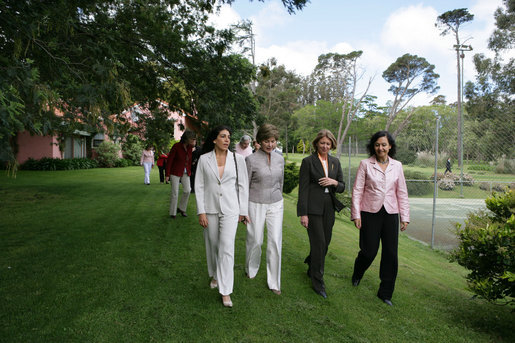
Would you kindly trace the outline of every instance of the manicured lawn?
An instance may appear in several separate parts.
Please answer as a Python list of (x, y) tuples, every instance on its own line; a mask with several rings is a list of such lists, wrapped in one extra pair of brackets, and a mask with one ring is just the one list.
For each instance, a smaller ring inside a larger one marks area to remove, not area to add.
[(196, 220), (194, 200), (191, 196), (187, 218), (168, 218), (169, 186), (157, 183), (157, 170), (152, 171), (151, 186), (143, 186), (143, 169), (132, 168), (55, 172), (20, 172), (15, 180), (0, 174), (0, 341), (5, 342), (514, 342), (515, 314), (511, 308), (494, 305), (474, 298), (466, 289), (464, 268), (448, 262), (444, 254), (430, 249), (401, 235), (398, 284), (393, 299), (395, 306), (390, 308), (376, 298), (379, 264), (377, 258), (357, 289), (351, 286), (350, 279), (354, 258), (358, 250), (358, 234), (347, 218), (340, 216), (337, 220), (326, 264), (327, 299), (323, 299), (311, 290), (303, 260), (308, 251), (308, 238), (295, 213), (296, 195), (285, 196), (285, 217), (283, 230), (282, 295), (277, 296), (267, 289), (265, 267), (261, 269), (256, 279), (250, 280), (244, 277), (245, 229), (241, 225), (236, 242), (235, 288), (233, 295), (234, 309), (223, 308), (217, 291), (209, 289), (202, 231)]

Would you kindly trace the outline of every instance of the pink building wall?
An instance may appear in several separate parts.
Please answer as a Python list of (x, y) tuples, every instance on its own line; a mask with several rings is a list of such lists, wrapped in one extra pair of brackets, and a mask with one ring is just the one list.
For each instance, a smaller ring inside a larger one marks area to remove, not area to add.
[(180, 140), (184, 131), (180, 131), (180, 126), (182, 123), (182, 127), (187, 128), (185, 118), (187, 118), (180, 113), (176, 111), (172, 112), (171, 113), (170, 117), (171, 117), (175, 120), (174, 127), (174, 139), (176, 140)]
[(51, 136), (39, 136), (37, 135), (31, 136), (29, 132), (25, 131), (19, 133), (17, 139), (18, 146), (18, 150), (17, 159), (19, 164), (23, 163), (30, 158), (36, 159), (40, 159), (44, 157), (57, 158), (62, 158), (61, 153), (57, 144), (58, 143), (55, 137)]

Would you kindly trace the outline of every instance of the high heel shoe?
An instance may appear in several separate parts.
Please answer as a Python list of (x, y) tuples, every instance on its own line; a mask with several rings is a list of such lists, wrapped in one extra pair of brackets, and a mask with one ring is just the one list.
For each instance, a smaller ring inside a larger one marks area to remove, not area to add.
[(212, 279), (210, 283), (210, 288), (213, 289), (218, 287), (217, 280), (213, 279)]
[(222, 298), (223, 306), (231, 308), (233, 307), (233, 304), (229, 295), (225, 296), (222, 296)]

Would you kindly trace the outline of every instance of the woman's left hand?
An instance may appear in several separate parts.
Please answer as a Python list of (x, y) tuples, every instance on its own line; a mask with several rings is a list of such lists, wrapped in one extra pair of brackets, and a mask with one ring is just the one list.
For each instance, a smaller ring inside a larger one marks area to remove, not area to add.
[(400, 229), (401, 231), (405, 231), (406, 230), (409, 223), (410, 222), (401, 222), (401, 226)]
[(239, 222), (241, 222), (245, 225), (246, 225), (251, 222), (249, 217), (247, 216), (240, 215), (239, 218)]
[(337, 186), (338, 185), (338, 181), (335, 180), (328, 177), (324, 177), (317, 180), (319, 181), (319, 185), (323, 187), (333, 186)]

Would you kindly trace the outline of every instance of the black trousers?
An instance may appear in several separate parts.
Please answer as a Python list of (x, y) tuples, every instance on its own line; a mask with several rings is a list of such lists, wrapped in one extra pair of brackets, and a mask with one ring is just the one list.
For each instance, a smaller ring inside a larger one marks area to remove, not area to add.
[(332, 231), (335, 220), (335, 212), (331, 197), (329, 193), (323, 196), (324, 206), (324, 211), (323, 215), (308, 215), (308, 233), (310, 245), (310, 253), (306, 258), (304, 262), (308, 264), (309, 267), (308, 272), (311, 278), (313, 289), (318, 292), (325, 290), (325, 286), (323, 278), (324, 272), (325, 259), (332, 236)]
[(163, 166), (158, 166), (159, 172), (160, 182), (163, 183), (165, 178), (165, 168), (167, 167)]
[(353, 279), (361, 279), (375, 258), (381, 240), (382, 249), (380, 267), (380, 287), (377, 295), (382, 299), (391, 299), (393, 294), (398, 268), (398, 250), (399, 214), (388, 214), (383, 206), (378, 213), (361, 212), (361, 220), (362, 226), (360, 232), (360, 239), (359, 241), (360, 249), (354, 265)]

